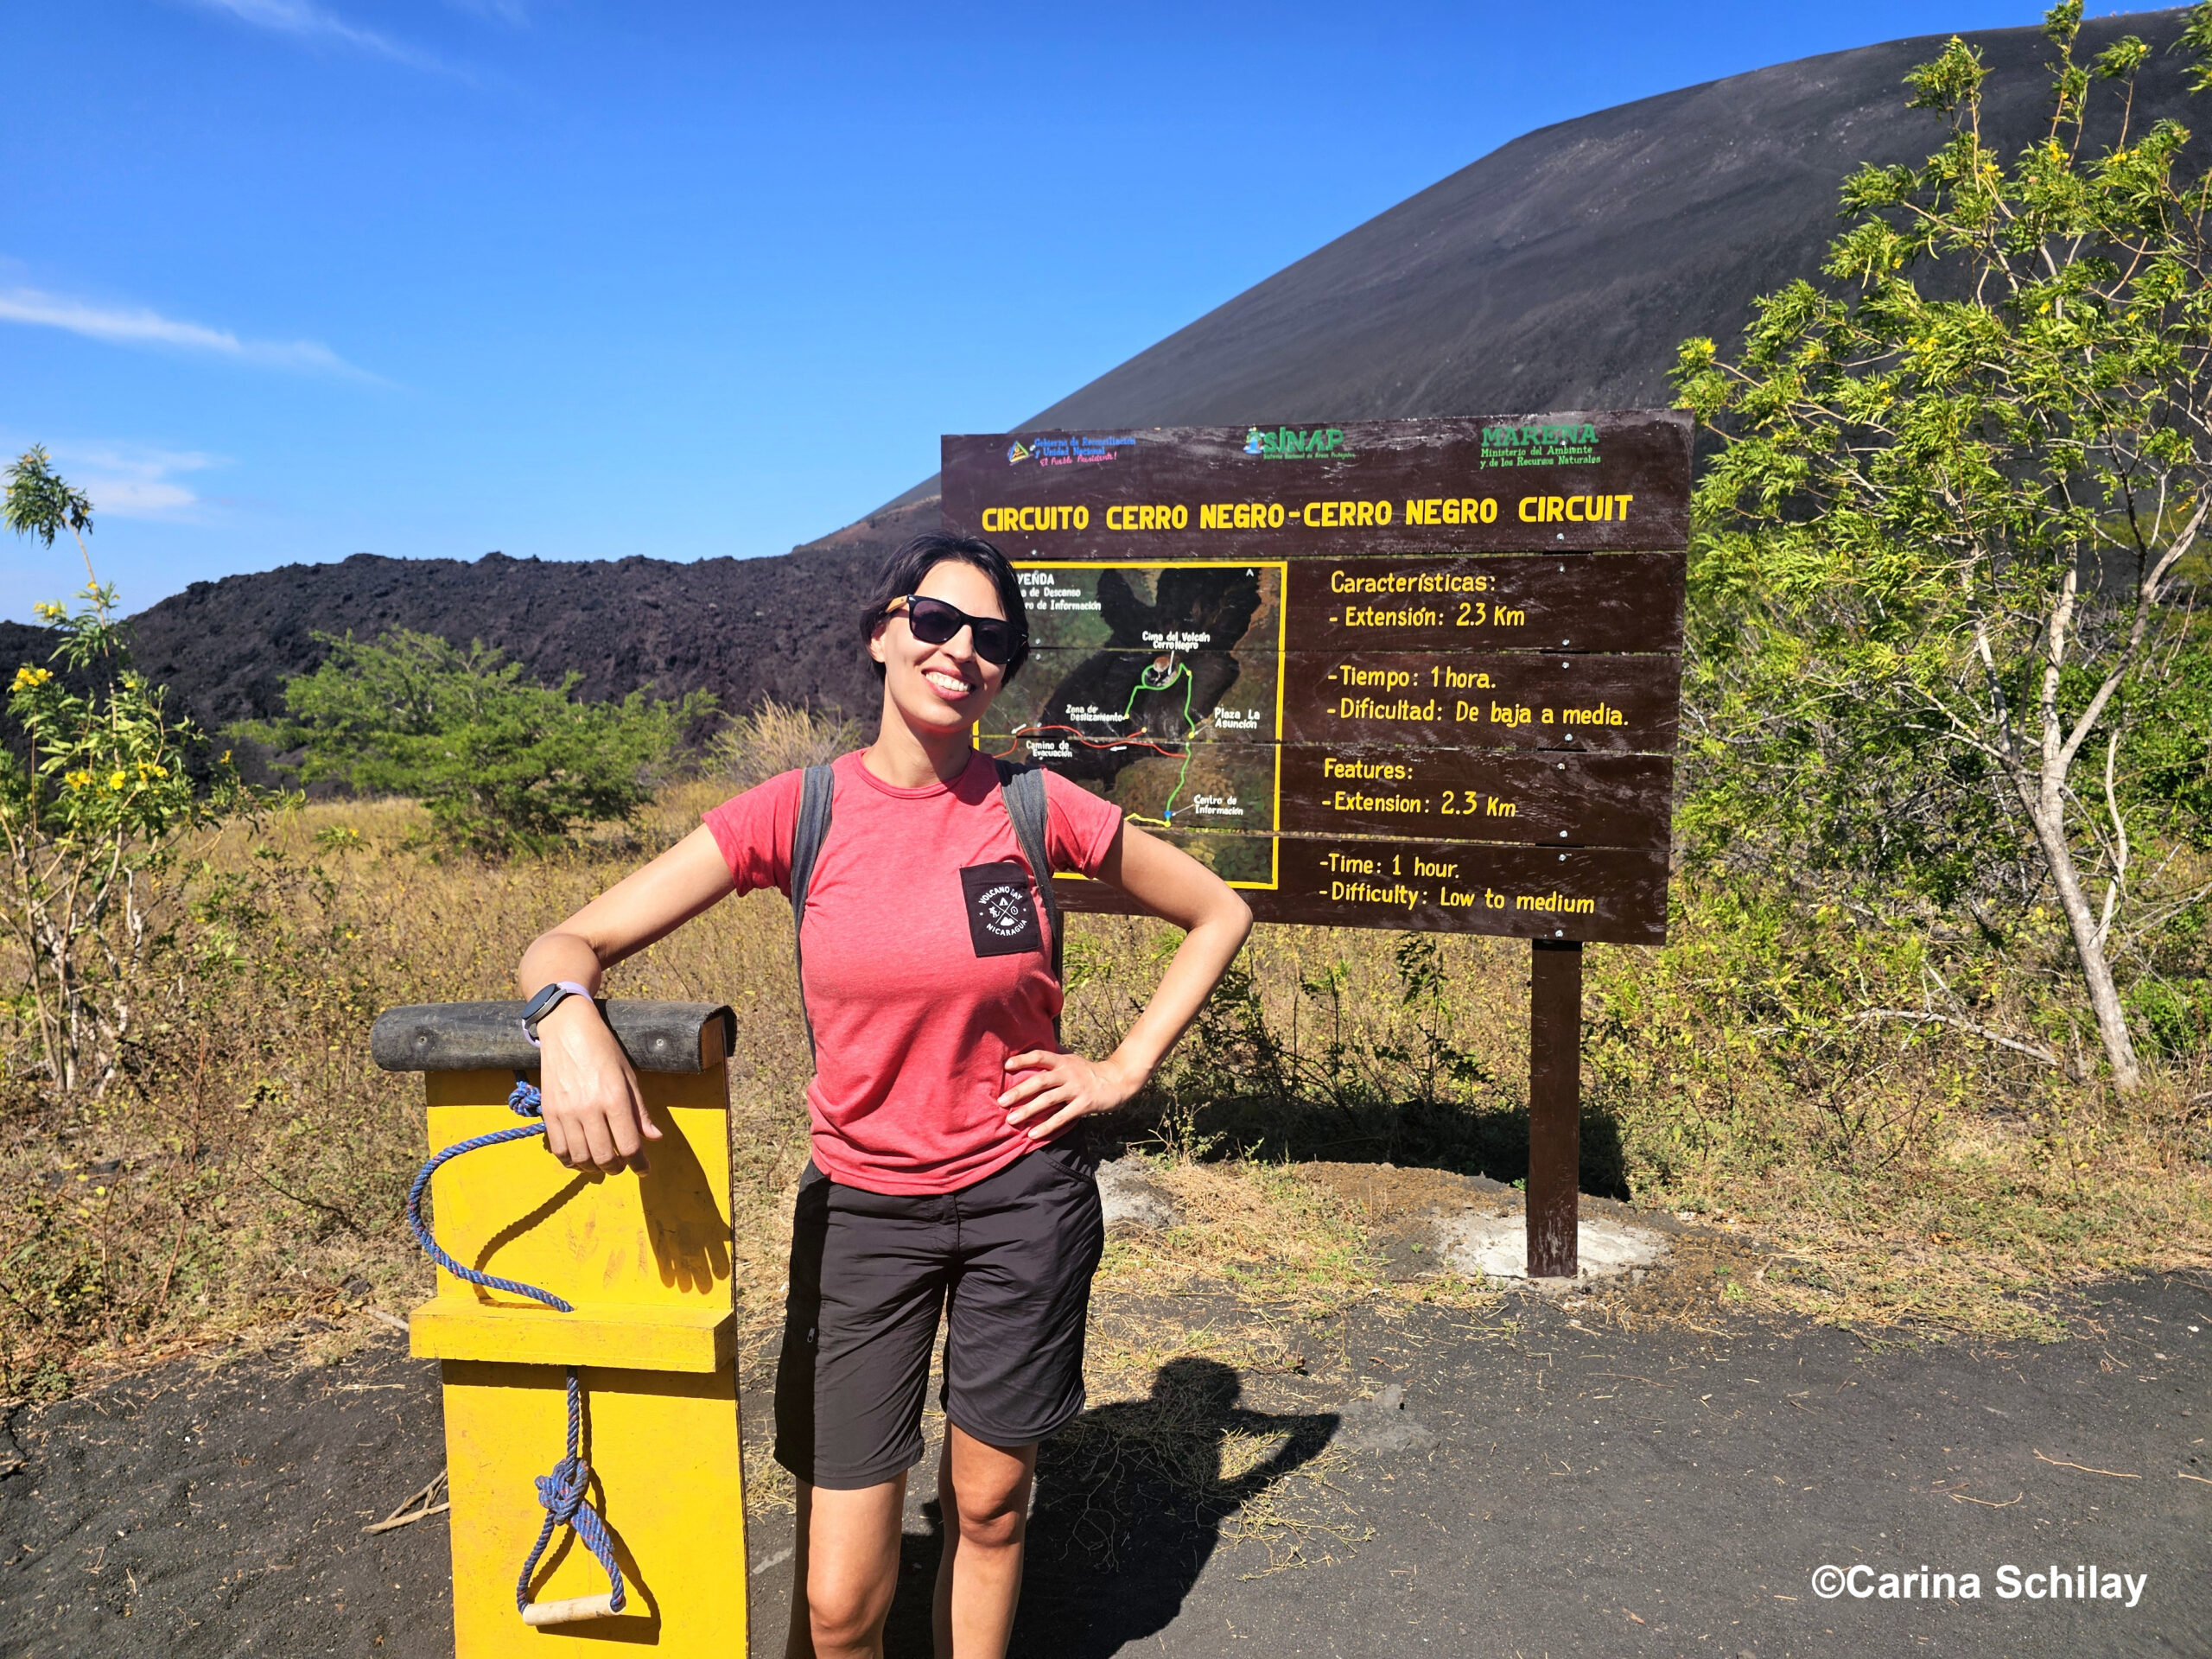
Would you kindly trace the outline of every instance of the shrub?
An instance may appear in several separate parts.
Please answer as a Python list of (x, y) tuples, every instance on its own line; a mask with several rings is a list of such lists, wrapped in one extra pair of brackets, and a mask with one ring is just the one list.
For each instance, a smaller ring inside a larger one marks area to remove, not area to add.
[(688, 734), (715, 711), (712, 695), (696, 691), (676, 702), (649, 700), (641, 690), (616, 702), (584, 702), (573, 696), (582, 675), (571, 671), (556, 687), (535, 683), (499, 651), (475, 641), (464, 650), (437, 636), (396, 630), (367, 645), (352, 636), (317, 635), (330, 653), (313, 672), (292, 677), (284, 686), (287, 720), (242, 724), (238, 734), (300, 757), (290, 765), (302, 782), (338, 781), (357, 792), (409, 795), (422, 800), (438, 839), (490, 856), (548, 851), (586, 824), (630, 821), (651, 798), (655, 774), (667, 766)]
[(0, 524), (50, 546), (66, 527), (84, 555), (89, 580), (77, 612), (48, 602), (35, 607), (60, 638), (48, 660), (63, 670), (22, 663), (4, 693), (16, 739), (0, 755), (0, 931), (14, 944), (18, 987), (8, 1001), (18, 1028), (32, 1027), (47, 1079), (64, 1093), (89, 1080), (102, 1087), (111, 1078), (136, 1001), (132, 982), (155, 943), (148, 906), (182, 832), (219, 821), (244, 800), (226, 753), (197, 789), (188, 775), (184, 754), (199, 734), (165, 712), (162, 692), (131, 668), (115, 588), (99, 583), (83, 537), (92, 530), (92, 502), (53, 472), (43, 448), (33, 447), (9, 467)]
[[(1725, 359), (1709, 339), (1686, 342), (1677, 377), (1682, 399), (1718, 441), (1696, 493), (1686, 728), (1691, 789), (1680, 824), (1692, 861), (1784, 874), (1817, 904), (1840, 904), (1935, 944), (1923, 1006), (1879, 1013), (1985, 1031), (1955, 985), (1986, 947), (2018, 962), (2036, 950), (2094, 1024), (2117, 1090), (2143, 1085), (2126, 991), (2131, 969), (2169, 949), (2168, 923), (2212, 892), (2187, 847), (2201, 843), (2208, 775), (2187, 729), (2202, 722), (2206, 664), (2188, 620), (2190, 571), (2201, 568), (2212, 499), (2211, 179), (2176, 122), (2129, 127), (2127, 101), (2150, 48), (2129, 35), (2084, 64), (2074, 56), (2082, 7), (2069, 0), (2046, 16), (2056, 72), (2049, 136), (2008, 162), (1983, 137), (1981, 58), (1959, 40), (1908, 76), (1916, 105), (1947, 116), (1953, 136), (1923, 167), (1861, 167), (1842, 188), (1847, 228), (1818, 273), (1756, 302), (1739, 356)], [(2113, 82), (2123, 118), (2113, 147), (2092, 153), (2086, 127), (2094, 81)], [(2212, 7), (2196, 6), (2182, 32), (2197, 90), (2212, 84)]]

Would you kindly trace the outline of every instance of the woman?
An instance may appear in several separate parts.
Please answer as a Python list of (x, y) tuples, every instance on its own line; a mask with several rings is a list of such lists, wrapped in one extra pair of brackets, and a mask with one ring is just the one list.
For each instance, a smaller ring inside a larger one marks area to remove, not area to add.
[[(1126, 824), (1115, 807), (1055, 776), (1046, 777), (1046, 846), (1052, 866), (1107, 881), (1187, 932), (1148, 1007), (1111, 1055), (1097, 1060), (1060, 1051), (1053, 1033), (1062, 998), (1035, 890), (992, 762), (969, 737), (1027, 653), (1027, 615), (1012, 568), (988, 542), (925, 535), (892, 556), (863, 619), (867, 649), (883, 686), (880, 735), (835, 763), (830, 826), (810, 874), (801, 920), (802, 996), (817, 1050), (809, 1097), (813, 1155), (799, 1185), (776, 1410), (776, 1456), (798, 1479), (798, 1585), (786, 1653), (796, 1659), (878, 1656), (897, 1574), (906, 1472), (924, 1453), (919, 1422), (934, 1332), (944, 1313), (946, 1435), (938, 1486), (946, 1529), (934, 1605), (939, 1659), (996, 1659), (1012, 1628), (1038, 1444), (1081, 1411), (1084, 1313), (1103, 1235), (1091, 1168), (1065, 1135), (1083, 1116), (1118, 1108), (1140, 1090), (1208, 996), (1249, 931), (1249, 910), (1217, 876), (1184, 853)], [(789, 885), (802, 775), (793, 771), (710, 810), (702, 829), (531, 944), (518, 969), (522, 992), (536, 1000), (548, 1148), (572, 1168), (642, 1166), (657, 1131), (643, 1109), (633, 1072), (589, 1000), (603, 972), (733, 893)]]

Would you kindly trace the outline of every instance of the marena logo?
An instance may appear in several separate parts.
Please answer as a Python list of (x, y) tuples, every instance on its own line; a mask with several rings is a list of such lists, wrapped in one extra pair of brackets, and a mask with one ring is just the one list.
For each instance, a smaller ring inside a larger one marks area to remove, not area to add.
[(1017, 437), (1011, 444), (1007, 454), (1007, 460), (1009, 464), (1017, 464), (1029, 458), (1032, 453)]

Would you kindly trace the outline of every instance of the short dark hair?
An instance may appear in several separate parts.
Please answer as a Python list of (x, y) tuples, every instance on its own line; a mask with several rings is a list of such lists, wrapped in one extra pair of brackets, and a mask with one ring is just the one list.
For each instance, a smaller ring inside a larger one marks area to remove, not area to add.
[[(1014, 569), (999, 548), (982, 538), (932, 532), (916, 536), (899, 546), (888, 558), (879, 575), (872, 599), (860, 622), (863, 645), (872, 639), (875, 625), (887, 615), (893, 601), (915, 593), (931, 568), (947, 560), (967, 563), (988, 576), (997, 591), (1006, 619), (1015, 626), (1015, 640), (1003, 672), (1009, 682), (1028, 657), (1029, 643), (1026, 609)], [(885, 664), (870, 658), (877, 678), (885, 678)]]

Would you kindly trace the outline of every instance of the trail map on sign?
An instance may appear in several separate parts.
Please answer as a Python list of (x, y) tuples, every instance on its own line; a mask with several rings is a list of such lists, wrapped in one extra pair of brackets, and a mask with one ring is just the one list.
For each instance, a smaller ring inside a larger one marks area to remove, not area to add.
[[(1283, 565), (1241, 562), (1022, 563), (1017, 570), (1030, 620), (1033, 651), (1023, 670), (994, 703), (981, 743), (989, 753), (1042, 764), (1117, 804), (1130, 821), (1168, 835), (1234, 883), (1273, 885), (1276, 827), (1280, 763)], [(1255, 831), (1252, 838), (1181, 832)]]

